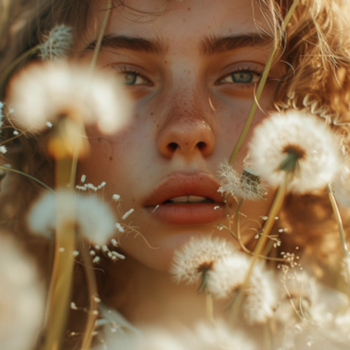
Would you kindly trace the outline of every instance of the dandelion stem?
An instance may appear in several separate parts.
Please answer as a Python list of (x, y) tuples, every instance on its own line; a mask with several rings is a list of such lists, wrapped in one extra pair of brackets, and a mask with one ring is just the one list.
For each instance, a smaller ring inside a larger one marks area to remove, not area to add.
[(349, 259), (349, 251), (347, 247), (342, 221), (342, 219), (336, 201), (331, 185), (327, 185), (327, 192), (335, 217), (338, 227), (342, 247), (344, 256)]
[(272, 346), (271, 341), (271, 335), (270, 330), (269, 323), (265, 323), (267, 324), (264, 324), (263, 329), (264, 347), (265, 350), (270, 350)]
[[(268, 77), (269, 72), (271, 68), (276, 53), (279, 47), (278, 43), (275, 37), (274, 47), (272, 51), (264, 68), (257, 90), (252, 106), (245, 124), (237, 142), (236, 143), (234, 148), (229, 159), (229, 164), (233, 164), (246, 137), (248, 133), (256, 111), (258, 104), (258, 102), (261, 96)], [(285, 18), (283, 24), (285, 29), (286, 28), (300, 0), (294, 0), (294, 1)]]
[(259, 257), (260, 256), (275, 222), (275, 218), (278, 214), (283, 203), (286, 192), (287, 184), (289, 178), (289, 174), (290, 173), (286, 172), (284, 181), (279, 187), (268, 215), (268, 218), (263, 227), (261, 236), (254, 250), (252, 259), (248, 270), (243, 283), (240, 289), (238, 290), (233, 303), (230, 317), (230, 321), (231, 325), (235, 325), (238, 319), (240, 309), (243, 299), (245, 290), (249, 284), (251, 275), (254, 267)]
[[(66, 223), (59, 219), (61, 210), (65, 203), (61, 202), (58, 197), (56, 205), (56, 209), (58, 218), (57, 222), (55, 240), (54, 261), (50, 284), (48, 299), (48, 312), (46, 316), (46, 328), (47, 334), (44, 345), (44, 350), (56, 350), (60, 349), (61, 344), (64, 333), (68, 314), (71, 295), (71, 291), (74, 261), (73, 253), (75, 249), (75, 222)], [(67, 188), (67, 184), (69, 184), (72, 164), (72, 158), (61, 159), (56, 161), (56, 188)]]
[(206, 310), (207, 316), (210, 322), (214, 320), (213, 313), (213, 298), (211, 293), (207, 292), (206, 293)]
[(108, 0), (107, 7), (103, 21), (96, 43), (95, 49), (94, 50), (92, 59), (90, 64), (89, 73), (89, 77), (91, 77), (96, 65), (97, 59), (100, 49), (103, 37), (109, 20), (110, 14), (112, 7), (112, 0)]
[(267, 257), (269, 254), (273, 246), (274, 243), (271, 239), (266, 245), (263, 251), (262, 255)]
[[(253, 255), (254, 253), (247, 248), (243, 243), (241, 239), (240, 228), (238, 227), (237, 231), (238, 235), (236, 236), (232, 230), (228, 227), (225, 226), (221, 224), (220, 224), (217, 226), (224, 228), (229, 231), (229, 232), (232, 236), (232, 237), (238, 241), (243, 251), (247, 253), (248, 254)], [(263, 253), (262, 255), (259, 255), (259, 258), (279, 262), (285, 262), (285, 259), (268, 256)]]
[(82, 343), (81, 350), (90, 350), (94, 330), (98, 314), (98, 302), (95, 300), (98, 300), (98, 295), (96, 279), (94, 269), (89, 252), (88, 246), (82, 246), (81, 249), (82, 259), (83, 261), (89, 297), (89, 306), (87, 322), (85, 328)]

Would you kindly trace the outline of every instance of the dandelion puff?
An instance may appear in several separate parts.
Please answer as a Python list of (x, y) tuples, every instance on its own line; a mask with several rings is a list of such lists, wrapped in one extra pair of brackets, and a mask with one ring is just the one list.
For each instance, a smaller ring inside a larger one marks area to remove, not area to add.
[(112, 348), (121, 348), (121, 344), (123, 349), (128, 350), (165, 350), (163, 349), (172, 350), (189, 350), (182, 338), (183, 334), (173, 334), (166, 330), (159, 328), (146, 328), (148, 329), (143, 329), (143, 333), (135, 336), (131, 338), (124, 340), (122, 345), (117, 337), (114, 342), (109, 342), (109, 346)]
[(225, 298), (232, 297), (236, 289), (240, 287), (244, 280), (250, 264), (250, 260), (248, 256), (235, 250), (234, 254), (219, 260), (214, 263), (211, 271), (208, 271), (207, 282), (207, 290), (216, 298)]
[[(194, 330), (182, 329), (179, 331), (170, 333), (168, 330), (160, 328), (150, 328), (142, 329), (142, 336), (137, 337), (131, 345), (125, 349), (142, 350), (161, 350), (165, 349), (170, 350), (241, 350), (257, 350), (258, 348), (256, 344), (245, 334), (239, 331), (230, 329), (222, 322), (214, 322), (216, 323), (206, 324), (202, 323), (196, 324)], [(119, 343), (115, 343), (116, 348)]]
[(125, 91), (114, 76), (100, 71), (95, 71), (89, 80), (88, 73), (89, 67), (81, 64), (80, 65), (63, 61), (32, 63), (13, 78), (9, 88), (9, 97), (8, 104), (15, 109), (12, 119), (14, 123), (28, 131), (40, 131), (47, 127), (47, 122), (56, 123), (64, 118), (77, 123), (92, 124), (96, 123), (103, 133), (113, 133), (126, 124), (131, 106)]
[(219, 177), (221, 181), (221, 186), (219, 191), (223, 193), (230, 193), (233, 197), (241, 199), (251, 200), (253, 201), (260, 200), (264, 198), (264, 189), (261, 187), (259, 175), (253, 170), (248, 168), (244, 168), (242, 175), (238, 176), (237, 172), (226, 162), (219, 165)]
[[(76, 222), (79, 232), (86, 238), (97, 244), (102, 245), (109, 241), (115, 230), (115, 219), (108, 205), (102, 202), (95, 196), (85, 196), (73, 193), (65, 190), (61, 190), (55, 195), (49, 192), (45, 193), (40, 199), (32, 208), (29, 214), (28, 219), (29, 227), (33, 232), (45, 235), (50, 237), (58, 222), (63, 223), (69, 223)], [(58, 214), (56, 211), (56, 201), (60, 204)]]
[(0, 343), (2, 349), (13, 350), (27, 350), (33, 348), (43, 322), (45, 303), (44, 289), (33, 261), (22, 252), (18, 247), (18, 242), (13, 240), (7, 235), (2, 234), (0, 237), (0, 293)]
[(179, 250), (175, 251), (171, 268), (170, 267), (170, 272), (178, 283), (182, 281), (189, 283), (187, 284), (200, 282), (202, 276), (209, 271), (217, 260), (234, 254), (235, 250), (232, 244), (221, 238), (213, 238), (206, 236), (199, 238), (193, 238)]
[(54, 27), (46, 38), (44, 43), (39, 46), (40, 54), (43, 60), (48, 59), (52, 60), (66, 56), (73, 43), (73, 38), (72, 27), (64, 25), (59, 25)]
[(186, 343), (190, 344), (190, 349), (195, 350), (199, 349), (204, 350), (257, 350), (258, 348), (257, 344), (254, 343), (251, 338), (241, 331), (229, 329), (223, 322), (215, 322), (215, 324), (197, 324), (194, 331), (192, 336), (190, 336), (190, 339), (186, 339)]
[(246, 295), (245, 302), (243, 306), (243, 312), (245, 318), (249, 324), (260, 323), (264, 323), (273, 316), (278, 305), (279, 301), (278, 292), (279, 290), (278, 285), (273, 272), (265, 269), (264, 264), (260, 263), (254, 267), (249, 286), (246, 291)]
[[(250, 150), (251, 162), (263, 179), (274, 186), (279, 185), (283, 182), (285, 175), (285, 170), (292, 171), (293, 176), (288, 185), (288, 190), (301, 194), (310, 191), (320, 189), (330, 182), (340, 166), (340, 157), (334, 136), (324, 123), (320, 121), (314, 116), (304, 110), (300, 111), (290, 109), (283, 113), (275, 113), (265, 120), (254, 130), (254, 134), (249, 146)], [(292, 157), (294, 161), (288, 162)]]
[(289, 274), (289, 269), (282, 272), (281, 280), (284, 290), (282, 294), (282, 299), (279, 307), (276, 313), (276, 319), (284, 324), (293, 320), (300, 320), (300, 318), (309, 318), (312, 305), (316, 304), (316, 301), (319, 296), (319, 291), (318, 291), (315, 278), (304, 271), (300, 272), (293, 270)]
[[(245, 297), (243, 305), (243, 313), (246, 320), (249, 324), (260, 323), (264, 323), (267, 319), (272, 317), (276, 308), (278, 303), (277, 284), (273, 273), (265, 268), (263, 263), (257, 263), (254, 267), (249, 284), (245, 292)], [(250, 265), (250, 258), (243, 253), (236, 251), (233, 255), (219, 260), (215, 262), (211, 271), (208, 271), (207, 280), (207, 289), (214, 297), (221, 298), (233, 297), (235, 292), (241, 287), (244, 281)]]

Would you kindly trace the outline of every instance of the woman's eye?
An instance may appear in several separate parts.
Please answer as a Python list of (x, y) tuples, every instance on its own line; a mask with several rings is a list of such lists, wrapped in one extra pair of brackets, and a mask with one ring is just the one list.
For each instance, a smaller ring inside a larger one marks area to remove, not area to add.
[(127, 85), (149, 85), (149, 81), (141, 76), (135, 72), (123, 72), (122, 75), (124, 84)]
[(249, 71), (238, 71), (230, 74), (226, 76), (220, 80), (220, 83), (228, 83), (249, 84), (254, 83), (258, 80), (260, 75), (257, 73)]

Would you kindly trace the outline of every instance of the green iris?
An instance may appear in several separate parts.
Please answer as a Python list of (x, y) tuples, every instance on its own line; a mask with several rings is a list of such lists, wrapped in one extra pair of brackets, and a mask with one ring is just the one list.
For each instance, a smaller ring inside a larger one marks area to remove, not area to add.
[(137, 77), (138, 75), (136, 73), (130, 72), (126, 72), (125, 74), (124, 72), (124, 77), (125, 85), (134, 85), (136, 83)]
[(246, 72), (236, 72), (231, 74), (232, 78), (235, 83), (250, 83), (252, 82), (254, 77), (252, 73)]

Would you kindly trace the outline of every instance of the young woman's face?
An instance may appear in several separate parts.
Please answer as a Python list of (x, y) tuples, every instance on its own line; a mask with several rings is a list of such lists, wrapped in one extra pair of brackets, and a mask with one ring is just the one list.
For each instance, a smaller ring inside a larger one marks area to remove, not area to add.
[[(128, 127), (119, 133), (111, 136), (102, 134), (95, 128), (89, 128), (88, 134), (92, 147), (91, 156), (79, 163), (79, 177), (85, 173), (87, 181), (97, 185), (105, 181), (104, 197), (108, 202), (114, 193), (121, 195), (121, 215), (133, 208), (133, 213), (124, 220), (119, 220), (140, 232), (150, 245), (158, 249), (150, 249), (142, 238), (134, 232), (119, 237), (123, 251), (149, 267), (160, 270), (167, 270), (174, 251), (193, 236), (207, 235), (211, 233), (232, 239), (227, 231), (215, 229), (217, 223), (228, 225), (228, 211), (218, 191), (218, 165), (228, 159), (243, 127), (252, 104), (256, 81), (263, 70), (274, 42), (266, 35), (270, 30), (261, 9), (244, 0), (194, 0), (172, 1), (163, 6), (161, 0), (125, 0), (126, 5), (140, 12), (121, 6), (113, 10), (106, 33), (109, 39), (104, 41), (99, 57), (99, 66), (122, 78), (134, 102), (133, 120)], [(242, 212), (248, 216), (242, 223), (242, 230), (246, 240), (254, 235), (262, 216), (267, 214), (271, 195), (265, 201), (245, 203)], [(107, 1), (94, 1), (90, 14), (88, 30), (82, 44), (88, 46), (96, 37), (96, 28), (100, 28)], [(260, 121), (271, 107), (278, 71), (274, 68), (263, 94), (253, 125)], [(240, 170), (247, 152), (247, 141), (243, 147), (236, 163)], [(236, 203), (231, 203), (231, 212), (235, 209)], [(92, 55), (90, 48), (87, 55)]]

